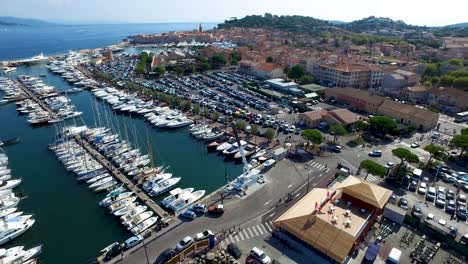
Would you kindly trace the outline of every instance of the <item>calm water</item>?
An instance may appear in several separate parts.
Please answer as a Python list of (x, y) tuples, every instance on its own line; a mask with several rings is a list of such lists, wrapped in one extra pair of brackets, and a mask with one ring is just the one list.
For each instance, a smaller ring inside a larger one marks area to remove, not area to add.
[[(26, 116), (18, 116), (14, 104), (0, 106), (0, 138), (6, 138), (18, 135), (22, 137), (22, 143), (6, 147), (6, 151), (9, 156), (13, 176), (23, 178), (23, 182), (20, 186), (21, 191), (29, 197), (18, 205), (22, 211), (35, 214), (36, 224), (22, 236), (6, 247), (21, 244), (29, 246), (44, 244), (43, 252), (40, 257), (41, 263), (83, 263), (96, 255), (101, 248), (115, 241), (122, 241), (130, 236), (113, 217), (106, 215), (104, 210), (96, 204), (104, 195), (97, 195), (87, 189), (86, 185), (77, 184), (74, 175), (67, 172), (61, 164), (47, 148), (55, 132), (54, 126), (32, 128), (26, 123)], [(241, 166), (225, 161), (214, 153), (208, 154), (204, 144), (193, 139), (186, 129), (178, 130), (157, 130), (140, 118), (113, 114), (103, 102), (95, 100), (90, 92), (69, 95), (79, 111), (84, 111), (83, 120), (90, 126), (99, 121), (119, 126), (124, 137), (123, 128), (127, 127), (127, 132), (133, 143), (146, 150), (146, 134), (148, 130), (153, 149), (155, 164), (172, 166), (168, 171), (181, 178), (180, 187), (191, 187), (213, 191), (226, 182), (223, 175), (227, 172), (231, 178), (241, 174)], [(46, 72), (48, 76), (41, 79), (59, 89), (66, 89), (71, 87), (58, 76), (50, 73), (43, 66), (20, 67), (10, 78), (20, 74), (38, 75)], [(100, 118), (96, 118), (96, 113), (93, 101), (96, 103)]]
[[(75, 50), (101, 47), (113, 44), (121, 41), (130, 35), (141, 33), (159, 33), (171, 31), (178, 31), (198, 29), (198, 23), (157, 23), (153, 24), (129, 24), (107, 25), (78, 25), (31, 27), (0, 27), (0, 60), (10, 60), (30, 57), (37, 55), (42, 52), (46, 55), (54, 55), (68, 52), (68, 50)], [(204, 29), (210, 29), (216, 25), (212, 23), (203, 24)]]

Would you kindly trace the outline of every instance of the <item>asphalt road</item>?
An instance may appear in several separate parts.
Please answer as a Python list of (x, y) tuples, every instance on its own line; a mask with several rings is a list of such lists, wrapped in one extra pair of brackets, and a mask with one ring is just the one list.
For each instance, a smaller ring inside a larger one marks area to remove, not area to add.
[[(305, 194), (308, 184), (310, 189), (324, 177), (326, 168), (324, 164), (314, 161), (314, 166), (309, 167), (310, 172), (309, 177), (307, 172), (304, 168), (305, 163), (300, 163), (295, 165), (290, 161), (286, 159), (280, 162), (268, 172), (265, 175), (265, 183), (258, 186), (253, 186), (247, 191), (247, 195), (243, 197), (230, 197), (224, 200), (225, 212), (221, 217), (206, 216), (200, 217), (192, 221), (186, 221), (178, 220), (162, 232), (163, 233), (151, 241), (145, 241), (146, 247), (146, 253), (151, 264), (161, 252), (170, 247), (174, 247), (185, 236), (192, 236), (199, 232), (209, 229), (216, 232), (236, 226), (243, 226), (255, 221), (270, 221), (280, 212), (288, 206), (283, 205), (289, 192), (293, 195), (294, 199), (299, 199), (301, 195)], [(108, 263), (147, 263), (145, 252), (142, 243), (136, 247), (124, 253), (123, 259), (120, 255)], [(215, 202), (221, 198), (215, 194), (208, 203)], [(278, 207), (279, 199), (283, 200)], [(308, 177), (311, 180), (307, 185)]]

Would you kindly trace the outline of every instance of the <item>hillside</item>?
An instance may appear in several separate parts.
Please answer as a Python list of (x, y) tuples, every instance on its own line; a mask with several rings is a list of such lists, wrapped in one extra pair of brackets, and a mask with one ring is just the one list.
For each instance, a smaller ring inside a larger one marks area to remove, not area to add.
[(419, 30), (426, 29), (425, 27), (415, 26), (409, 25), (404, 22), (400, 20), (393, 20), (389, 18), (384, 18), (371, 16), (366, 18), (341, 25), (341, 27), (345, 29), (353, 32), (358, 33), (369, 31), (384, 30), (394, 30), (398, 31), (409, 30)]
[(446, 27), (455, 28), (468, 28), (468, 22), (466, 23), (461, 23), (449, 25)]
[(7, 26), (42, 26), (53, 25), (53, 23), (50, 23), (42, 20), (34, 19), (28, 19), (15, 17), (5, 16), (0, 16), (0, 25)]
[(247, 27), (256, 27), (278, 29), (284, 30), (292, 32), (303, 33), (307, 33), (315, 35), (325, 31), (328, 27), (333, 26), (329, 22), (311, 17), (301, 16), (282, 16), (272, 15), (267, 13), (263, 16), (259, 15), (253, 15), (247, 16), (241, 19), (235, 19), (228, 20), (223, 23), (218, 25), (218, 28)]
[[(266, 13), (264, 16), (258, 15), (251, 15), (240, 19), (234, 18), (218, 25), (218, 28), (247, 27), (258, 27), (283, 30), (296, 33), (305, 33), (317, 37), (328, 35), (347, 35), (359, 39), (357, 43), (373, 41), (368, 38), (373, 38), (378, 41), (381, 36), (386, 37), (390, 37), (399, 41), (403, 40), (418, 46), (429, 46), (435, 48), (441, 47), (441, 37), (468, 37), (468, 27), (463, 27), (466, 23), (443, 27), (430, 27), (410, 25), (400, 20), (395, 21), (389, 18), (384, 18), (371, 16), (363, 19), (341, 24), (334, 21), (327, 21), (305, 16), (279, 16)], [(436, 38), (428, 38), (424, 36), (428, 32), (433, 33)]]

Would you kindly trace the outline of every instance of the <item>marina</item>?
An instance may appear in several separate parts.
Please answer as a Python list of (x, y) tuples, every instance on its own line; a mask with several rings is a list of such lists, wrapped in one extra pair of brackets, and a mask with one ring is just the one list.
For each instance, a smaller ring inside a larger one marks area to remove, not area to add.
[[(146, 130), (150, 128), (151, 142), (154, 152), (154, 159), (158, 165), (171, 165), (170, 172), (184, 179), (174, 187), (186, 188), (193, 188), (197, 190), (206, 190), (207, 193), (217, 189), (222, 185), (226, 183), (225, 174), (235, 176), (240, 174), (241, 167), (231, 162), (224, 162), (218, 158), (216, 153), (207, 152), (205, 143), (189, 136), (187, 128), (161, 130), (151, 125), (143, 119), (132, 117), (129, 113), (112, 111), (108, 104), (103, 104), (100, 100), (96, 101), (91, 92), (83, 92), (69, 95), (76, 109), (85, 110), (81, 118), (88, 124), (96, 123), (98, 118), (92, 111), (98, 109), (101, 113), (108, 112), (107, 118), (119, 125), (122, 132), (125, 121), (129, 128), (134, 124), (139, 142), (144, 142), (146, 137)], [(31, 149), (25, 157), (30, 160), (40, 156), (42, 164), (38, 167), (48, 171), (46, 178), (52, 177), (56, 183), (63, 187), (53, 194), (41, 196), (41, 201), (54, 199), (57, 194), (67, 202), (67, 206), (59, 210), (71, 213), (68, 208), (80, 208), (80, 218), (92, 219), (93, 227), (85, 230), (73, 228), (62, 231), (60, 236), (69, 235), (76, 237), (82, 237), (81, 241), (86, 240), (86, 234), (99, 234), (100, 239), (85, 246), (80, 245), (83, 249), (77, 258), (83, 260), (79, 264), (95, 255), (100, 249), (114, 241), (122, 241), (130, 235), (122, 229), (120, 222), (109, 217), (101, 210), (97, 211), (99, 201), (105, 198), (100, 194), (96, 195), (87, 188), (77, 184), (73, 178), (67, 177), (65, 168), (61, 167), (46, 148), (56, 131), (55, 125), (35, 129), (26, 127), (27, 123), (20, 124), (23, 117), (16, 117), (14, 103), (0, 107), (0, 115), (17, 126), (5, 129), (3, 137), (21, 136), (23, 144), (17, 144), (9, 147), (9, 151), (13, 152), (12, 156), (18, 166), (21, 149), (33, 142), (37, 149)], [(41, 209), (39, 202), (24, 200), (31, 210), (36, 211), (41, 221), (37, 223), (37, 227), (18, 239), (18, 243), (31, 242), (44, 243), (44, 252), (40, 255), (49, 263), (60, 263), (60, 259), (66, 254), (72, 255), (77, 253), (67, 252), (59, 253), (55, 248), (59, 247), (59, 243), (55, 242), (46, 235), (39, 235), (51, 229), (47, 226), (47, 222), (53, 214), (44, 215), (48, 210)], [(70, 84), (54, 73), (48, 73), (43, 64), (25, 67), (21, 67), (13, 74), (33, 75), (46, 74), (47, 77), (42, 77), (45, 83), (57, 87), (59, 91), (73, 88)], [(28, 190), (28, 195), (32, 196), (40, 185), (35, 176), (32, 183), (25, 181), (25, 189), (33, 189), (32, 193)], [(19, 168), (19, 172), (25, 177), (32, 176), (27, 168)], [(158, 205), (165, 195), (156, 198), (154, 205)], [(185, 154), (180, 156), (178, 151), (173, 151), (176, 145)], [(73, 118), (64, 122), (70, 124), (75, 122)], [(193, 175), (194, 171), (205, 172), (199, 175)], [(55, 201), (57, 208), (61, 208), (62, 201), (58, 205)], [(78, 195), (78, 200), (69, 200)], [(185, 156), (192, 157), (188, 161)], [(78, 221), (75, 226), (80, 226)]]

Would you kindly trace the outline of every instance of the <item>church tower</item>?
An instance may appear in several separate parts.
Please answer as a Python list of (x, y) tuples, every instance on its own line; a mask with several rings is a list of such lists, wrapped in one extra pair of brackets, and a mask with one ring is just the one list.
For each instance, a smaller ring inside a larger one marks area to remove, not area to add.
[(199, 25), (199, 33), (203, 33), (203, 30), (201, 22)]

